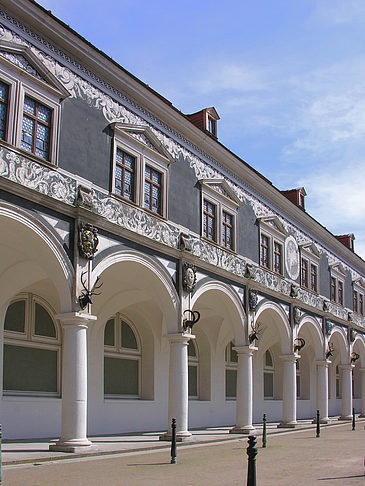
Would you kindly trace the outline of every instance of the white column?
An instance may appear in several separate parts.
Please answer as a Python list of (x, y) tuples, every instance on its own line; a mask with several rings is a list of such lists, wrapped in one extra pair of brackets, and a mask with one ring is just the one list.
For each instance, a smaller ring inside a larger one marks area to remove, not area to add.
[(56, 317), (61, 321), (63, 329), (62, 360), (62, 424), (61, 437), (55, 444), (50, 446), (50, 450), (69, 452), (77, 452), (92, 444), (87, 438), (87, 330), (89, 321), (97, 319), (89, 314), (73, 313), (57, 315)]
[(238, 354), (237, 381), (236, 412), (236, 424), (234, 428), (230, 430), (230, 433), (236, 433), (245, 434), (254, 432), (255, 430), (252, 424), (253, 398), (253, 372), (252, 365), (253, 353), (258, 349), (254, 347), (242, 346), (233, 348)]
[(296, 394), (296, 362), (299, 357), (296, 353), (292, 355), (283, 355), (279, 357), (283, 360), (283, 414), (282, 421), (279, 427), (293, 428), (297, 425), (296, 414), (297, 409), (296, 408), (297, 403), (296, 402), (297, 399)]
[(323, 361), (317, 361), (317, 396), (316, 402), (317, 408), (320, 412), (320, 423), (326, 423), (330, 422), (328, 415), (329, 408), (328, 401), (328, 369), (331, 362), (328, 359)]
[(171, 440), (171, 426), (172, 418), (176, 418), (176, 437), (178, 441), (188, 440), (192, 435), (188, 430), (188, 355), (187, 350), (189, 340), (196, 337), (186, 333), (180, 333), (178, 334), (171, 334), (167, 336), (170, 346), (169, 371), (169, 391), (168, 414), (168, 429), (167, 433), (160, 437), (160, 440)]
[(340, 419), (343, 420), (352, 420), (352, 370), (355, 366), (351, 364), (346, 365), (340, 365), (339, 367), (342, 372), (342, 376), (341, 378), (342, 384), (342, 413)]
[(365, 368), (360, 368), (359, 370), (361, 374), (361, 412), (360, 417), (365, 417)]

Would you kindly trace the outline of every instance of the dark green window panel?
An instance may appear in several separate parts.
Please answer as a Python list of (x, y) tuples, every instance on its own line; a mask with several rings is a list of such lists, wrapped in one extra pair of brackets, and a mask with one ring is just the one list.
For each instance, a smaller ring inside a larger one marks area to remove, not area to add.
[(56, 330), (53, 322), (50, 316), (46, 310), (40, 304), (36, 303), (35, 306), (35, 334), (39, 336), (51, 337), (56, 338)]
[(264, 397), (267, 398), (273, 398), (274, 390), (274, 377), (273, 373), (264, 373)]
[(57, 351), (10, 345), (4, 344), (4, 369), (3, 373), (4, 381), (4, 390), (9, 391), (40, 392), (57, 392), (57, 376), (58, 360)]
[(234, 398), (236, 397), (237, 377), (237, 370), (231, 370), (227, 369), (226, 372), (226, 397), (229, 398)]
[(111, 320), (108, 320), (105, 327), (104, 336), (104, 344), (108, 346), (114, 346), (115, 344), (114, 331), (114, 319), (109, 319)]
[(136, 338), (133, 331), (129, 325), (126, 322), (122, 321), (121, 324), (121, 346), (124, 348), (133, 349), (138, 350), (138, 346)]
[(18, 332), (20, 333), (24, 333), (25, 323), (25, 306), (26, 302), (23, 300), (17, 301), (9, 305), (6, 313), (5, 320), (4, 329), (6, 330)]
[(105, 357), (104, 360), (104, 393), (107, 395), (125, 395), (138, 396), (139, 392), (138, 382), (139, 372), (139, 364), (138, 360), (133, 360), (129, 359)]
[(192, 357), (196, 357), (196, 351), (194, 343), (190, 340), (188, 344), (188, 356)]
[(197, 374), (198, 370), (197, 366), (188, 366), (188, 395), (192, 397), (197, 397), (198, 395), (198, 378)]

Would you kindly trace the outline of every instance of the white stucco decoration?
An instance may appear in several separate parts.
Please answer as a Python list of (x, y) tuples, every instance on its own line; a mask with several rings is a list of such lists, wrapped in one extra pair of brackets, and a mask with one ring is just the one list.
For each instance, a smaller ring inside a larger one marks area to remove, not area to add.
[(286, 238), (285, 243), (285, 263), (286, 269), (290, 278), (294, 280), (298, 279), (300, 269), (299, 252), (298, 246), (296, 241), (294, 237), (290, 235)]

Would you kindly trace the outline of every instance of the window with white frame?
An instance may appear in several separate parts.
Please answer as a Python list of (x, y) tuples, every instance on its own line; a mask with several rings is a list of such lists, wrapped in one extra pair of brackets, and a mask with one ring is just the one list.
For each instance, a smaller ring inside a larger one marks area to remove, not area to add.
[(274, 272), (280, 275), (284, 275), (284, 253), (285, 239), (287, 232), (277, 217), (264, 217), (259, 219), (260, 225), (260, 265), (265, 268)]
[(28, 47), (9, 43), (0, 43), (0, 139), (17, 147), (27, 155), (53, 164), (57, 164), (58, 142), (59, 136), (58, 132), (61, 106), (60, 101), (70, 94), (57, 79), (38, 59)]
[(330, 297), (331, 301), (338, 304), (342, 306), (344, 305), (344, 285), (346, 274), (341, 264), (337, 264), (330, 267)]
[(113, 165), (112, 193), (126, 201), (133, 203), (142, 208), (155, 214), (167, 217), (167, 192), (168, 166), (173, 161), (168, 152), (164, 149), (151, 130), (147, 127), (130, 125), (119, 123), (111, 123), (114, 134)]
[(234, 342), (232, 341), (226, 346), (225, 355), (225, 394), (227, 399), (235, 399), (237, 391), (237, 373), (238, 359), (238, 355), (234, 347)]
[(274, 363), (273, 358), (271, 352), (267, 349), (264, 356), (264, 371), (263, 375), (264, 393), (264, 399), (274, 399)]
[(360, 279), (354, 281), (353, 284), (353, 311), (356, 313), (360, 314), (362, 317), (364, 314), (364, 307), (365, 285), (365, 280), (360, 278)]
[(119, 313), (107, 321), (104, 332), (104, 393), (106, 397), (139, 398), (141, 394), (140, 385), (141, 361), (141, 346), (138, 334), (133, 324), (125, 317)]
[(301, 397), (301, 370), (300, 366), (299, 359), (297, 359), (296, 364), (296, 390), (297, 398), (300, 399)]
[(61, 332), (53, 317), (54, 312), (47, 302), (33, 294), (29, 293), (19, 295), (9, 306), (5, 315), (4, 328), (3, 384), (4, 394), (10, 395), (60, 396)]
[(238, 208), (241, 203), (238, 198), (228, 184), (224, 179), (202, 179), (200, 182), (202, 189), (202, 228), (201, 232), (203, 237), (222, 246), (227, 249), (236, 251), (237, 245), (237, 216)]
[(198, 349), (197, 345), (195, 341), (191, 339), (188, 344), (188, 392), (189, 398), (199, 398), (199, 360)]
[(301, 257), (301, 286), (313, 292), (318, 293), (319, 287), (319, 266), (320, 254), (314, 244), (309, 243), (307, 244), (301, 245), (300, 249)]
[(338, 364), (337, 366), (336, 364), (335, 370), (335, 374), (336, 392), (336, 398), (339, 399), (342, 397), (341, 382), (341, 371)]

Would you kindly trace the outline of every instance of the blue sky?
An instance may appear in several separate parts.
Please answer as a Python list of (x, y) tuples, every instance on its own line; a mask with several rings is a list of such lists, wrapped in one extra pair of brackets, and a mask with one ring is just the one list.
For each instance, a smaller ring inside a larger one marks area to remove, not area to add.
[(355, 233), (355, 251), (365, 259), (365, 2), (361, 0), (234, 0), (218, 1), (116, 0), (109, 2), (94, 0), (39, 0), (41, 4), (132, 73), (168, 99), (185, 114), (213, 105), (220, 115), (218, 135), (221, 142), (268, 178), (279, 190), (304, 186), (307, 192), (306, 206), (309, 213), (335, 234)]

